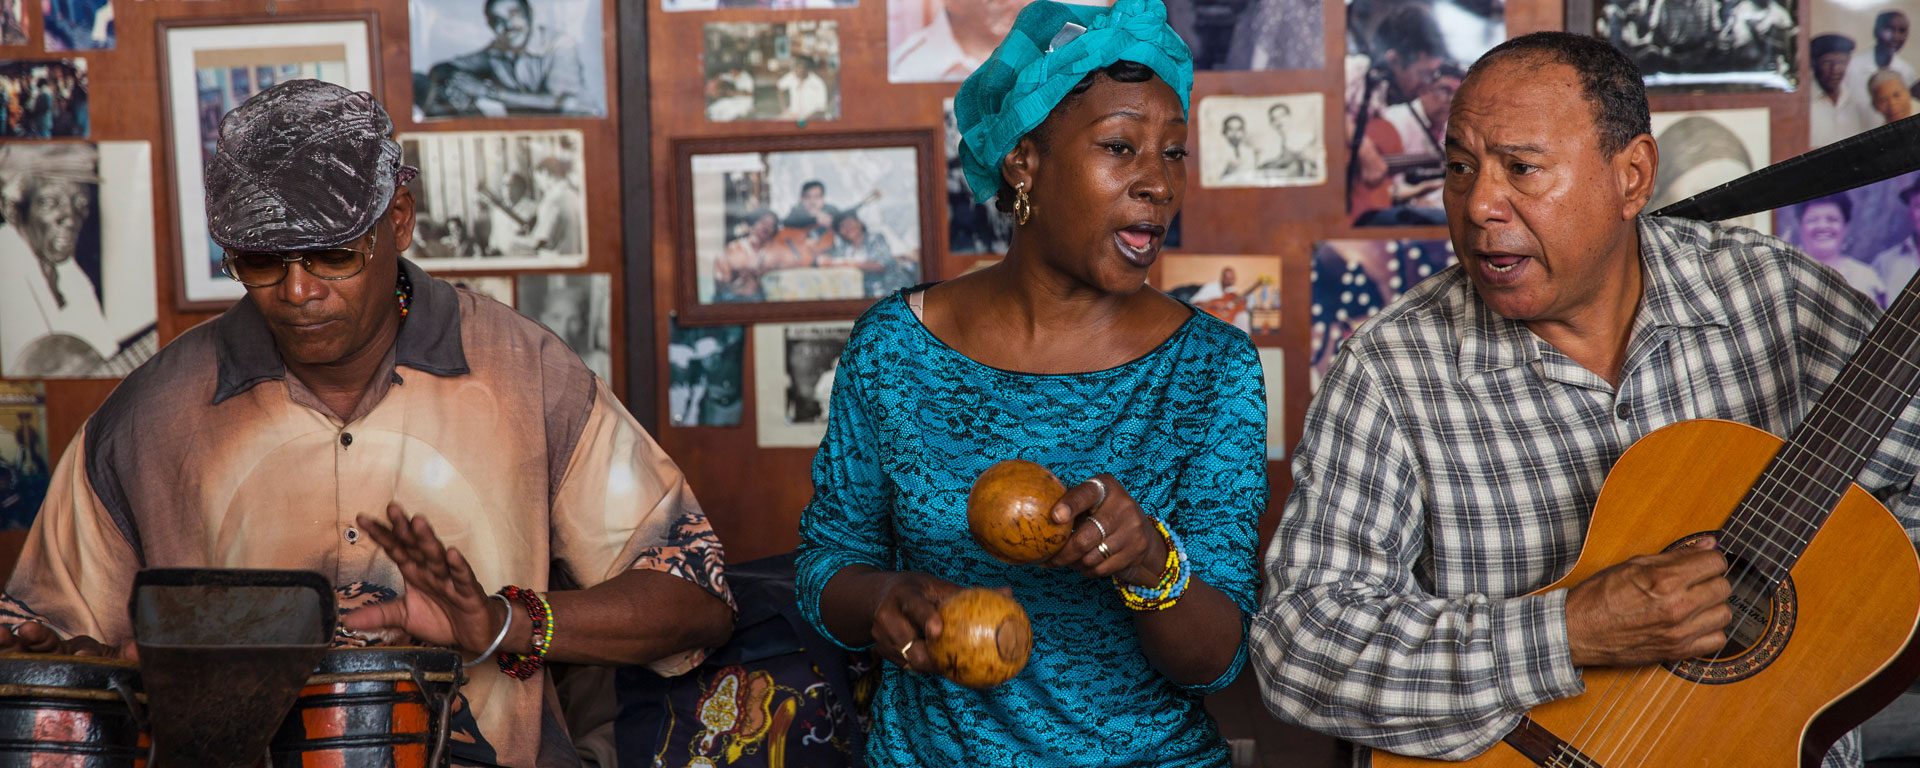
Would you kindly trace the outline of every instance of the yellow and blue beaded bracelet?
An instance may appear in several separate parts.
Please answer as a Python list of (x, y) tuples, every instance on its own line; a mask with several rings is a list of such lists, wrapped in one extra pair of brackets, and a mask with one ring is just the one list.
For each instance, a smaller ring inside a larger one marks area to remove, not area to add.
[(1174, 606), (1190, 584), (1191, 571), (1187, 553), (1179, 539), (1163, 521), (1154, 519), (1155, 526), (1166, 542), (1168, 551), (1167, 560), (1158, 583), (1151, 588), (1128, 584), (1116, 578), (1114, 582), (1126, 607), (1135, 611), (1160, 611)]

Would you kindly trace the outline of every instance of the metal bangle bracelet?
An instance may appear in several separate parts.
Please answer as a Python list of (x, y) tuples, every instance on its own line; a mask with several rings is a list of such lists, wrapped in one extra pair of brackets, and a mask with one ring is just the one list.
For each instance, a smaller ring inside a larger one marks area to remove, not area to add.
[(504, 641), (513, 622), (514, 607), (511, 601), (503, 595), (496, 593), (489, 595), (489, 598), (500, 600), (505, 606), (507, 610), (506, 619), (490, 646), (471, 662), (463, 662), (463, 668), (471, 668), (486, 661), (494, 656)]

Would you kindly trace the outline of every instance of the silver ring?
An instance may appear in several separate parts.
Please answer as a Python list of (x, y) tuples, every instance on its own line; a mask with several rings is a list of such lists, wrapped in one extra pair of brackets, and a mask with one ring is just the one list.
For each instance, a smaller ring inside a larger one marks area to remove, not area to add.
[(1103, 504), (1109, 494), (1109, 490), (1105, 483), (1097, 477), (1093, 477), (1085, 481), (1096, 485), (1099, 489), (1101, 494), (1099, 499), (1092, 507), (1096, 509)]
[(1104, 526), (1094, 517), (1090, 515), (1085, 519), (1095, 526), (1099, 533), (1102, 541), (1102, 546), (1104, 546), (1105, 541), (1108, 537), (1108, 533)]
[(1106, 541), (1102, 540), (1098, 545), (1096, 549), (1103, 556), (1103, 560), (1110, 558), (1111, 554)]
[(914, 640), (910, 640), (900, 648), (900, 654), (903, 660), (907, 658), (907, 654), (916, 641)]

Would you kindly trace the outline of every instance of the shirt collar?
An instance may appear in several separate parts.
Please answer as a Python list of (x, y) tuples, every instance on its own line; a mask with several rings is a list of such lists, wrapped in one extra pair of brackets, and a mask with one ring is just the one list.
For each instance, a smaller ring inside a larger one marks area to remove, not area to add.
[[(1675, 219), (1642, 216), (1637, 220), (1643, 281), (1641, 302), (1631, 332), (1638, 335), (1663, 327), (1729, 326), (1723, 303), (1700, 269), (1712, 243), (1702, 237), (1712, 232), (1710, 228)], [(1460, 332), (1458, 371), (1463, 380), (1481, 373), (1526, 365), (1541, 359), (1544, 343), (1520, 322), (1501, 317), (1486, 304), (1468, 282), (1469, 297), (1456, 316)]]
[[(392, 355), (394, 363), (443, 377), (469, 373), (460, 331), (460, 312), (457, 293), (451, 284), (433, 278), (404, 257), (399, 262), (415, 289), (406, 320), (400, 328)], [(218, 373), (213, 405), (244, 392), (260, 382), (285, 378), (285, 365), (262, 314), (251, 300), (241, 299), (213, 322)]]

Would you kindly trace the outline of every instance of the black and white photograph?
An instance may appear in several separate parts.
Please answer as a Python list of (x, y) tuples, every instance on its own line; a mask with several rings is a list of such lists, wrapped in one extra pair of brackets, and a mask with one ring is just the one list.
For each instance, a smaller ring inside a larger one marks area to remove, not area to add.
[(25, 46), (28, 42), (25, 9), (26, 0), (0, 0), (0, 47)]
[(112, 0), (42, 0), (42, 19), (45, 35), (45, 47), (49, 52), (110, 50), (114, 48), (116, 40), (115, 16)]
[(46, 433), (45, 389), (38, 381), (0, 381), (0, 530), (21, 530), (30, 528), (50, 485), (52, 466), (49, 457)]
[(1201, 181), (1203, 187), (1280, 187), (1316, 185), (1326, 183), (1326, 150), (1322, 135), (1324, 123), (1324, 95), (1316, 93), (1269, 96), (1212, 96), (1199, 101), (1195, 126), (1200, 152)]
[(442, 118), (564, 117), (604, 117), (606, 113), (606, 68), (604, 58), (602, 4), (597, 0), (409, 0), (411, 54), (415, 120)]
[(825, 435), (829, 405), (838, 361), (854, 326), (851, 322), (825, 322), (821, 323), (767, 324), (753, 326), (755, 372), (757, 440), (758, 447), (817, 447)]
[(1914, 87), (1920, 84), (1920, 71), (1913, 65), (1914, 56), (1905, 51), (1913, 16), (1920, 13), (1920, 0), (1862, 3), (1837, 0), (1813, 0), (1809, 13), (1811, 74), (1815, 83), (1805, 89), (1810, 101), (1809, 148), (1818, 148), (1855, 134), (1914, 114)]
[[(1794, 3), (1783, 0), (1596, 0), (1593, 4), (1592, 34), (1607, 40), (1634, 60), (1649, 87), (1753, 87), (1790, 90), (1796, 86), (1795, 44), (1798, 25)], [(1570, 18), (1570, 25), (1581, 22)]]
[(124, 376), (157, 351), (155, 280), (150, 152), (147, 142), (0, 144), (0, 375), (9, 378), (116, 378)]
[(550, 131), (409, 133), (400, 137), (404, 161), (421, 171), (411, 185), (416, 205), (415, 235), (406, 255), (429, 270), (489, 270), (580, 266), (586, 262), (587, 225), (581, 133), (575, 129)]
[(887, 0), (888, 58), (888, 80), (893, 83), (960, 82), (975, 70), (1008, 34), (1017, 15), (1031, 0)]
[(1272, 462), (1286, 459), (1289, 445), (1286, 439), (1285, 422), (1287, 403), (1285, 396), (1285, 364), (1286, 349), (1263, 347), (1256, 349), (1262, 369), (1265, 386), (1267, 409), (1267, 459)]
[(1012, 214), (998, 210), (992, 203), (975, 203), (959, 154), (961, 136), (957, 128), (953, 99), (943, 100), (944, 125), (945, 187), (948, 215), (948, 253), (954, 255), (997, 255), (1006, 253), (1013, 229)]
[[(690, 158), (690, 234), (694, 258), (683, 286), (690, 289), (683, 311), (698, 316), (705, 307), (766, 305), (765, 310), (778, 313), (778, 305), (805, 302), (848, 302), (848, 317), (866, 304), (924, 280), (923, 251), (930, 213), (923, 201), (923, 157), (930, 154), (932, 136), (918, 132), (903, 140), (914, 144), (838, 149), (702, 154)], [(750, 319), (797, 319), (802, 316), (774, 314)]]
[[(1771, 164), (1769, 119), (1767, 109), (1748, 109), (1657, 112), (1651, 114), (1651, 126), (1659, 151), (1659, 162), (1654, 191), (1646, 210), (1653, 211), (1688, 198)], [(1723, 222), (1767, 233), (1772, 232), (1770, 212), (1761, 212)]]
[(1451, 242), (1444, 240), (1330, 240), (1315, 245), (1311, 275), (1310, 392), (1317, 391), (1319, 382), (1344, 342), (1365, 321), (1421, 281), (1455, 263)]
[(0, 99), (4, 99), (5, 114), (0, 119), (0, 139), (87, 138), (90, 134), (89, 84), (86, 59), (26, 60), (0, 61)]
[(1325, 65), (1323, 0), (1166, 0), (1168, 21), (1191, 50), (1194, 71), (1223, 71), (1320, 69)]
[(456, 287), (468, 289), (487, 296), (511, 308), (516, 306), (514, 283), (514, 278), (505, 276), (475, 276), (455, 274), (443, 278)]
[(302, 78), (319, 79), (359, 91), (378, 92), (371, 56), (370, 21), (363, 19), (235, 24), (167, 23), (162, 28), (166, 115), (175, 207), (178, 263), (176, 306), (182, 310), (219, 311), (244, 294), (244, 287), (222, 273), (222, 252), (207, 234), (203, 166), (213, 154), (222, 117), (256, 93), (282, 81)]
[(1808, 255), (1838, 272), (1850, 285), (1886, 308), (1920, 267), (1920, 247), (1916, 246), (1916, 233), (1920, 233), (1920, 171), (1783, 208), (1775, 213), (1780, 237), (1802, 249)]
[(704, 426), (733, 427), (740, 425), (744, 404), (744, 364), (745, 326), (726, 326), (687, 327), (674, 323), (668, 348), (669, 370), (668, 398), (671, 425), (678, 427)]
[(611, 359), (610, 274), (577, 274), (521, 274), (517, 280), (518, 310), (552, 331), (577, 353), (588, 368), (603, 380), (611, 382), (612, 363)]
[(716, 122), (759, 120), (803, 122), (838, 119), (841, 113), (840, 46), (837, 21), (797, 21), (780, 23), (716, 22), (704, 26), (703, 72), (707, 119)]
[(685, 11), (702, 11), (726, 9), (792, 10), (814, 10), (857, 7), (860, 0), (661, 0), (662, 10), (670, 12)]
[(1347, 210), (1354, 226), (1434, 226), (1446, 223), (1442, 205), (1444, 128), (1452, 100), (1469, 65), (1505, 38), (1504, 4), (1487, 0), (1352, 0), (1348, 5), (1344, 145), (1339, 151), (1347, 158)]

